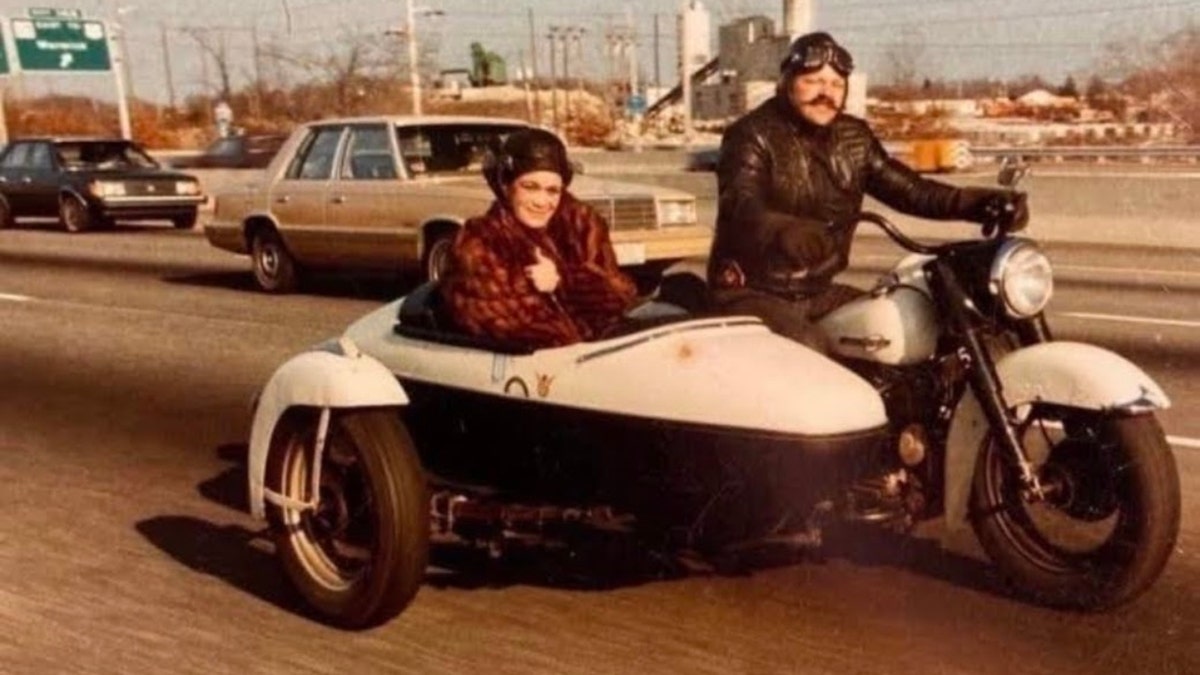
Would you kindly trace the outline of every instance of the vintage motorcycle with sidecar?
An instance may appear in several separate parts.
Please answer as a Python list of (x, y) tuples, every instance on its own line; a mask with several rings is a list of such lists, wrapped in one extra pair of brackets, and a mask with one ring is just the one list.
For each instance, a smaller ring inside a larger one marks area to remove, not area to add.
[(423, 582), (430, 545), (451, 542), (481, 547), (498, 556), (513, 545), (576, 545), (592, 533), (626, 532), (646, 546), (719, 555), (766, 543), (816, 547), (826, 519), (885, 523), (902, 529), (941, 516), (949, 533), (970, 525), (991, 560), (1020, 596), (1055, 607), (1100, 611), (1134, 599), (1156, 580), (1173, 551), (1180, 520), (1179, 480), (1173, 456), (1154, 413), (1169, 406), (1168, 397), (1144, 371), (1112, 352), (1091, 345), (1053, 340), (1043, 312), (1053, 293), (1051, 265), (1034, 241), (993, 232), (981, 239), (929, 245), (912, 240), (881, 215), (863, 212), (853, 224), (872, 222), (909, 253), (869, 293), (821, 320), (835, 354), (830, 359), (769, 331), (757, 318), (709, 315), (664, 301), (685, 277), (668, 278), (661, 296), (635, 309), (621, 329), (597, 341), (535, 351), (465, 336), (447, 327), (430, 284), (357, 320), (341, 337), (288, 360), (275, 372), (257, 399), (249, 450), (249, 493), (252, 513), (269, 520), (284, 571), (308, 603), (327, 621), (350, 628), (377, 625), (403, 612)]

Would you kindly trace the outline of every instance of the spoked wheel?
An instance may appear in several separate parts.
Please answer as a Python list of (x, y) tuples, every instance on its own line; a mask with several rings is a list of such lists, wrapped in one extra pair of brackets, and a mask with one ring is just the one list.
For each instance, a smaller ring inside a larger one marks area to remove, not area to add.
[[(364, 409), (335, 413), (330, 422), (322, 458), (317, 505), (312, 509), (272, 506), (269, 511), (279, 557), (286, 573), (301, 595), (325, 620), (346, 628), (366, 628), (383, 623), (398, 615), (410, 603), (423, 581), (428, 553), (429, 505), (423, 473), (409, 436), (394, 411)], [(292, 416), (283, 421), (272, 450), (267, 484), (297, 503), (307, 501), (311, 493), (313, 457), (317, 432), (317, 416)]]
[(972, 522), (984, 549), (1017, 590), (1046, 605), (1087, 610), (1107, 609), (1133, 599), (1155, 582), (1175, 546), (1180, 520), (1180, 490), (1176, 466), (1162, 429), (1152, 414), (1126, 416), (1034, 406), (1018, 431), (1047, 495), (1043, 500), (1024, 495), (1018, 470), (995, 441), (988, 441), (976, 467), (972, 496)]

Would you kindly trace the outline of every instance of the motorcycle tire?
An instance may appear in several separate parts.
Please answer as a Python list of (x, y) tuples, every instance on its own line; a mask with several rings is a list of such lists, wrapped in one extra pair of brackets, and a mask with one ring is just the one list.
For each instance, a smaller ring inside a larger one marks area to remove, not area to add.
[(1141, 594), (1159, 577), (1175, 546), (1180, 524), (1180, 486), (1176, 465), (1162, 428), (1153, 415), (1119, 416), (1088, 411), (1048, 411), (1035, 406), (1018, 431), (1030, 454), (1030, 444), (1043, 444), (1041, 457), (1033, 461), (1040, 479), (1052, 492), (1045, 501), (1023, 499), (1018, 471), (995, 440), (986, 441), (975, 471), (972, 495), (972, 522), (981, 545), (1017, 593), (1051, 607), (1089, 611), (1106, 610), (1127, 602)]
[[(268, 514), (282, 568), (298, 592), (323, 621), (356, 630), (383, 624), (401, 613), (413, 599), (424, 579), (429, 547), (429, 504), (424, 474), (409, 434), (393, 410), (365, 409), (335, 412), (330, 421), (321, 467), (320, 497), (315, 509), (306, 510), (269, 504)], [(317, 414), (291, 414), (282, 420), (276, 432), (268, 465), (267, 484), (288, 498), (302, 502), (308, 499), (317, 426)]]

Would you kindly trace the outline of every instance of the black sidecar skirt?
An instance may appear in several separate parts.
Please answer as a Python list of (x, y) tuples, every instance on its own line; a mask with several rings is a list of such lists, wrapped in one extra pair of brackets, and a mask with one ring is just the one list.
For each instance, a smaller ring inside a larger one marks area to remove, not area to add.
[(718, 545), (803, 528), (816, 503), (841, 497), (854, 480), (878, 465), (889, 438), (886, 426), (833, 435), (807, 436), (681, 422), (565, 407), (522, 399), (497, 397), (404, 381), (411, 403), (403, 413), (426, 469), (444, 480), (489, 487), (513, 502), (553, 503), (570, 506), (607, 505), (635, 517), (640, 528), (684, 539), (690, 545)]

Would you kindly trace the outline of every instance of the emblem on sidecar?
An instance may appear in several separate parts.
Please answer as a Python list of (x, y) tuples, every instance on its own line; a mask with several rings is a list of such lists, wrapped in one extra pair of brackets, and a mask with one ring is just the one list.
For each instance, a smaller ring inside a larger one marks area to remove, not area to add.
[(540, 398), (545, 398), (548, 396), (552, 382), (554, 377), (550, 375), (537, 374), (537, 392)]

